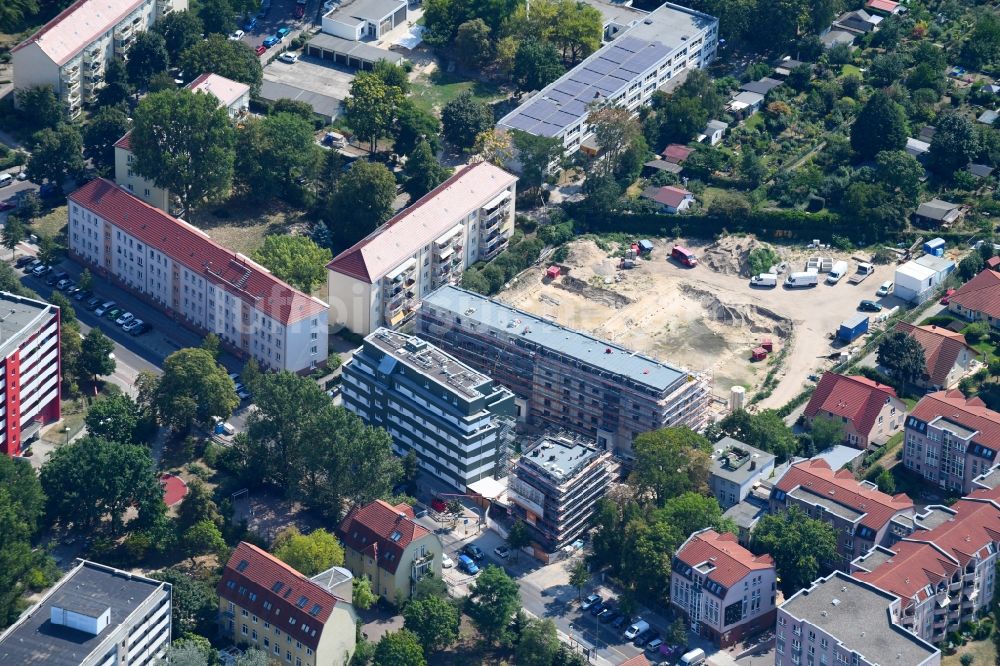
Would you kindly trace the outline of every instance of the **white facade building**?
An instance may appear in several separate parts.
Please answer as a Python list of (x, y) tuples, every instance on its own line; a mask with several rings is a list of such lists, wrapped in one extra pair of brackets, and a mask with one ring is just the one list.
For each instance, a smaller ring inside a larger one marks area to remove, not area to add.
[(64, 577), (0, 636), (0, 664), (54, 664), (60, 666), (136, 666), (157, 663), (164, 659), (171, 640), (171, 616), (172, 588), (170, 584), (88, 561), (81, 561)]
[(69, 252), (77, 259), (175, 317), (180, 322), (200, 332), (216, 334), (222, 342), (242, 356), (255, 358), (266, 369), (305, 372), (327, 361), (327, 304), (291, 287), (248, 258), (216, 244), (206, 233), (145, 203), (105, 179), (95, 179), (69, 196)]
[(29, 38), (12, 49), (15, 91), (50, 84), (64, 104), (68, 117), (74, 119), (81, 113), (82, 102), (95, 100), (97, 90), (104, 85), (105, 66), (112, 57), (123, 58), (134, 41), (136, 33), (147, 30), (159, 19), (171, 12), (187, 9), (187, 0), (77, 0)]
[(707, 66), (715, 57), (718, 40), (718, 18), (668, 2), (632, 21), (630, 26), (571, 70), (533, 96), (499, 121), (498, 128), (502, 130), (519, 130), (538, 136), (561, 138), (567, 151), (575, 151), (593, 134), (585, 122), (594, 105), (608, 103), (636, 112), (639, 107), (648, 103), (654, 92), (688, 70)]
[(505, 249), (514, 227), (516, 177), (484, 161), (464, 168), (362, 240), (333, 259), (328, 265), (330, 325), (347, 328), (360, 335), (367, 335), (381, 326), (393, 328), (412, 316), (423, 297), (442, 285), (456, 283), (462, 271), (478, 261), (488, 261)]

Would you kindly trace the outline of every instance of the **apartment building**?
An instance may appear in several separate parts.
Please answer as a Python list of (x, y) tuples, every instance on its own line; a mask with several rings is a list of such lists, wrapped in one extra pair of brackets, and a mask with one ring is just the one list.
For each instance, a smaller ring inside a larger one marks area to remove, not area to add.
[(74, 119), (80, 115), (83, 103), (94, 101), (98, 90), (103, 87), (106, 64), (113, 58), (124, 59), (138, 32), (146, 31), (159, 19), (171, 12), (187, 9), (188, 0), (77, 0), (28, 38), (12, 49), (14, 91), (47, 85), (52, 86), (63, 104), (68, 118)]
[(473, 370), (424, 340), (380, 327), (367, 337), (342, 370), (343, 405), (370, 425), (385, 428), (392, 437), (394, 451), (401, 456), (414, 451), (422, 469), (463, 494), (471, 483), (503, 474), (513, 433), (514, 395), (487, 376)]
[(964, 335), (936, 325), (919, 326), (901, 321), (895, 326), (895, 331), (904, 333), (914, 338), (924, 351), (925, 374), (915, 382), (919, 387), (939, 390), (952, 388), (958, 385), (959, 381), (972, 370), (972, 361), (978, 357), (979, 353), (967, 343)]
[(93, 271), (171, 315), (178, 322), (198, 332), (216, 334), (224, 344), (242, 358), (255, 358), (263, 368), (301, 373), (325, 364), (327, 357), (327, 304), (291, 287), (248, 258), (216, 244), (206, 233), (149, 205), (106, 179), (95, 179), (69, 195), (68, 253)]
[(35, 437), (43, 425), (60, 420), (60, 383), (61, 379), (60, 322), (59, 308), (48, 303), (5, 292), (0, 292), (0, 386), (0, 453), (12, 456), (22, 455), (29, 441)]
[[(115, 172), (115, 182), (120, 186), (145, 202), (168, 213), (179, 213), (180, 209), (179, 204), (173, 200), (168, 189), (158, 186), (153, 180), (142, 177), (134, 167), (135, 159), (131, 144), (132, 132), (130, 131), (114, 144)], [(248, 111), (250, 98), (250, 86), (215, 74), (208, 73), (200, 76), (187, 86), (193, 92), (212, 95), (217, 99), (220, 107), (226, 109), (230, 117), (235, 119), (242, 116)]]
[(967, 398), (957, 389), (929, 394), (923, 397), (906, 420), (903, 460), (905, 466), (941, 488), (966, 495), (975, 487), (973, 480), (997, 464), (997, 452), (1000, 448), (1000, 413), (988, 409), (979, 397)]
[(559, 325), (549, 320), (448, 284), (425, 298), (416, 318), (417, 333), (513, 391), (518, 417), (534, 424), (570, 430), (596, 440), (599, 448), (613, 450), (626, 457), (631, 456), (631, 442), (639, 433), (670, 426), (686, 426), (698, 431), (706, 426), (710, 391), (708, 377), (647, 357), (620, 346)]
[(515, 516), (524, 520), (531, 530), (535, 543), (535, 549), (541, 559), (578, 539), (589, 527), (598, 500), (604, 496), (611, 481), (610, 453), (597, 447), (594, 441), (562, 432), (543, 435), (527, 448), (515, 462), (508, 484), (508, 498)]
[(351, 576), (348, 572), (335, 568), (319, 575), (313, 581), (277, 558), (252, 544), (241, 542), (228, 560), (217, 587), (220, 604), (220, 629), (225, 638), (239, 645), (254, 647), (267, 653), (273, 662), (298, 666), (342, 666), (348, 663), (356, 645), (356, 613), (351, 603)]
[(709, 472), (709, 489), (724, 511), (745, 500), (757, 484), (762, 480), (768, 479), (774, 470), (775, 456), (739, 441), (730, 437), (725, 437), (713, 445), (712, 463)]
[(0, 635), (0, 664), (52, 664), (60, 666), (144, 666), (164, 659), (171, 640), (171, 617), (172, 589), (170, 584), (82, 559), (35, 604)]
[(878, 490), (876, 485), (866, 481), (857, 481), (850, 470), (833, 471), (824, 459), (812, 459), (793, 464), (772, 489), (770, 497), (770, 512), (775, 513), (795, 505), (811, 517), (831, 524), (837, 534), (838, 552), (842, 562), (830, 563), (844, 566), (877, 545), (890, 545), (910, 534), (914, 512), (913, 502), (904, 494), (889, 495)]
[(738, 544), (735, 536), (729, 533), (720, 534), (712, 529), (703, 529), (692, 534), (676, 552), (672, 562), (670, 601), (688, 620), (692, 631), (724, 648), (742, 641), (744, 637), (774, 626), (776, 611), (776, 570), (773, 558), (768, 554), (757, 556)]
[(861, 376), (848, 376), (826, 371), (822, 377), (805, 408), (804, 415), (810, 424), (818, 415), (842, 423), (844, 442), (853, 447), (862, 449), (883, 444), (902, 427), (906, 412), (904, 403), (897, 396), (893, 388)]
[(931, 506), (914, 518), (914, 534), (890, 547), (878, 547), (853, 562), (850, 569), (855, 577), (898, 596), (901, 601), (900, 625), (928, 642), (939, 643), (965, 623), (978, 619), (990, 611), (996, 587), (995, 577), (997, 548), (1000, 544), (1000, 492), (995, 489), (977, 489), (951, 506)]
[(377, 500), (365, 506), (353, 508), (339, 525), (338, 532), (345, 549), (345, 566), (356, 576), (366, 576), (371, 582), (372, 590), (389, 602), (397, 605), (411, 597), (417, 582), (429, 575), (441, 578), (443, 548), (438, 536), (416, 522), (412, 508), (405, 503), (393, 506), (382, 500)]
[(777, 612), (775, 666), (941, 666), (941, 653), (935, 646), (915, 636), (900, 625), (902, 604), (898, 596), (838, 571), (816, 581), (811, 586), (798, 592), (782, 604)]
[(585, 121), (595, 105), (614, 105), (636, 113), (641, 105), (645, 105), (658, 89), (671, 87), (675, 80), (689, 70), (706, 67), (715, 57), (718, 39), (718, 18), (667, 2), (651, 12), (627, 18), (629, 26), (622, 31), (620, 25), (615, 37), (568, 72), (544, 88), (501, 119), (496, 127), (501, 130), (519, 130), (538, 136), (561, 138), (567, 151), (575, 151), (591, 139), (593, 133)]
[(380, 326), (395, 328), (412, 317), (421, 300), (440, 286), (457, 282), (462, 271), (478, 261), (488, 261), (505, 249), (514, 228), (516, 177), (486, 162), (466, 166), (359, 242), (333, 259), (327, 266), (330, 298), (330, 325), (343, 326), (360, 335), (368, 335)]

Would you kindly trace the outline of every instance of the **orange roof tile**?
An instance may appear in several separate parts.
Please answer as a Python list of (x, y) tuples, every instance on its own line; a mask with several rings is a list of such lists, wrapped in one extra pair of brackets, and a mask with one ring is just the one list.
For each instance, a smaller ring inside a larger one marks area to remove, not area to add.
[(981, 399), (974, 397), (967, 399), (961, 391), (955, 389), (947, 391), (939, 391), (923, 396), (909, 416), (928, 423), (941, 416), (978, 432), (973, 441), (1000, 452), (1000, 413), (987, 408)]
[(959, 305), (968, 310), (996, 318), (1000, 318), (1000, 273), (993, 270), (983, 270), (955, 292), (949, 299), (949, 303)]
[(358, 552), (367, 552), (377, 559), (379, 567), (395, 574), (403, 552), (410, 543), (431, 534), (429, 530), (415, 522), (412, 508), (405, 504), (393, 506), (382, 500), (377, 500), (365, 506), (353, 508), (344, 519), (338, 528), (338, 532), (347, 547)]
[(821, 411), (838, 416), (845, 417), (852, 422), (857, 432), (866, 435), (870, 433), (882, 408), (889, 399), (896, 397), (895, 389), (861, 376), (849, 376), (828, 372), (823, 375), (805, 408), (805, 415), (811, 418)]
[(932, 383), (936, 385), (945, 385), (948, 376), (963, 350), (967, 350), (974, 355), (978, 354), (967, 342), (962, 334), (951, 331), (946, 328), (932, 325), (918, 326), (900, 321), (894, 330), (903, 332), (913, 337), (924, 350), (926, 373)]
[(709, 561), (714, 567), (706, 577), (727, 588), (732, 587), (752, 571), (774, 568), (774, 561), (770, 555), (755, 556), (737, 542), (737, 537), (730, 533), (720, 534), (714, 530), (708, 529), (692, 534), (676, 553), (676, 557), (689, 566), (694, 567)]

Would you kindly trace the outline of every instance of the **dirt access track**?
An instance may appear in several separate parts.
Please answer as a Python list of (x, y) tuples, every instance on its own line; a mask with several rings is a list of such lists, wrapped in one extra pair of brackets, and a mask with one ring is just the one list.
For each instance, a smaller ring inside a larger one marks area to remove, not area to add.
[[(881, 266), (860, 285), (849, 285), (846, 277), (836, 285), (827, 285), (823, 273), (817, 287), (789, 290), (780, 285), (770, 289), (750, 288), (745, 258), (756, 241), (749, 237), (727, 237), (715, 244), (693, 243), (687, 246), (701, 258), (698, 267), (687, 268), (668, 258), (674, 242), (653, 238), (655, 249), (628, 271), (619, 269), (618, 250), (603, 251), (591, 240), (572, 241), (562, 275), (554, 280), (544, 279), (544, 267), (527, 270), (498, 296), (499, 300), (669, 363), (712, 374), (714, 393), (721, 400), (728, 400), (730, 386), (743, 385), (752, 396), (773, 366), (771, 361), (752, 363), (749, 352), (764, 338), (772, 339), (777, 353), (784, 345), (789, 347), (772, 394), (760, 403), (761, 407), (779, 407), (799, 393), (808, 381), (808, 376), (831, 365), (825, 358), (836, 350), (829, 337), (843, 321), (856, 313), (860, 299), (876, 299), (875, 292), (881, 282), (893, 279), (894, 265)], [(806, 258), (814, 251), (776, 246), (776, 250), (788, 264), (788, 271), (804, 271)], [(857, 266), (847, 253), (825, 250), (816, 254), (850, 261), (850, 275)], [(888, 307), (898, 304), (890, 297), (881, 301)]]

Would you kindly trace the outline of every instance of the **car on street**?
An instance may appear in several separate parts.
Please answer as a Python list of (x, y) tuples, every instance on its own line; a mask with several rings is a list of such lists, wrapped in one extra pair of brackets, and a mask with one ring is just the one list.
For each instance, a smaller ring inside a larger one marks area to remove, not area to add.
[(510, 552), (509, 548), (503, 545), (499, 545), (494, 549), (494, 553), (500, 558), (505, 559), (509, 556)]
[(131, 332), (137, 327), (143, 324), (142, 319), (133, 318), (125, 323), (122, 327), (124, 332)]
[(94, 296), (89, 298), (85, 305), (86, 309), (92, 311), (96, 309), (102, 302), (102, 298), (98, 296)]
[(622, 614), (616, 610), (612, 609), (606, 613), (602, 612), (598, 617), (600, 622), (614, 626), (613, 622), (616, 622), (619, 618), (623, 618)]
[(656, 633), (654, 629), (650, 628), (641, 632), (635, 636), (633, 643), (636, 647), (640, 647), (644, 646), (647, 642), (653, 638)]
[(645, 649), (648, 652), (655, 654), (664, 643), (664, 641), (660, 638), (655, 638), (646, 644)]
[(881, 304), (875, 302), (870, 300), (862, 300), (859, 304), (858, 309), (862, 311), (869, 312), (879, 312), (883, 309)]
[(280, 37), (274, 36), (270, 36), (263, 41), (262, 46), (269, 48), (273, 47), (275, 45), (280, 41)]
[(256, 29), (257, 25), (257, 18), (253, 17), (247, 21), (244, 25), (244, 29), (246, 33), (252, 32)]
[(245, 33), (243, 30), (238, 29), (229, 35), (229, 40), (234, 41), (240, 41), (244, 37)]
[(37, 260), (30, 255), (24, 255), (15, 260), (15, 267), (22, 268), (26, 266)]
[(131, 312), (125, 312), (115, 319), (115, 323), (120, 326), (127, 324), (135, 318)]
[(44, 275), (52, 270), (49, 266), (42, 264), (39, 265), (32, 270), (32, 274), (39, 277)]
[(255, 52), (257, 56), (261, 56), (262, 55), (267, 51), (267, 47), (263, 44), (256, 46)]
[(479, 569), (475, 562), (471, 558), (463, 554), (458, 556), (458, 568), (470, 575), (474, 575), (478, 573)]
[(278, 59), (282, 62), (289, 64), (293, 64), (297, 62), (298, 58), (296, 54), (285, 52), (280, 55)]
[(454, 560), (453, 560), (446, 554), (442, 554), (442, 568), (452, 568), (455, 564)]
[(949, 305), (950, 299), (954, 294), (956, 290), (952, 288), (947, 290), (944, 296), (939, 301), (941, 305)]
[(68, 278), (68, 274), (63, 271), (56, 271), (49, 276), (46, 280), (46, 284), (49, 286), (55, 286), (62, 280)]
[(617, 611), (617, 610), (614, 604), (610, 602), (603, 605), (598, 613), (596, 613), (597, 618), (602, 622), (606, 622), (606, 618), (613, 616)]
[(468, 544), (463, 547), (462, 552), (477, 562), (483, 560), (485, 556), (484, 552), (481, 548), (474, 544)]
[(108, 320), (113, 321), (117, 320), (119, 316), (125, 312), (123, 308), (119, 307), (113, 307), (106, 311), (105, 315)]
[(283, 39), (290, 33), (290, 29), (286, 27), (282, 27), (277, 30), (275, 35), (279, 41)]
[(71, 279), (67, 278), (63, 278), (58, 281), (56, 286), (60, 291), (67, 292), (71, 289), (75, 287), (75, 283)]
[(81, 289), (74, 293), (72, 297), (74, 300), (81, 301), (87, 300), (93, 296), (93, 293), (89, 290)]
[(22, 169), (18, 174), (16, 178), (18, 179), (16, 180), (23, 181), (28, 180), (29, 176), (29, 175), (26, 169)]
[(603, 600), (601, 596), (597, 594), (591, 594), (585, 598), (581, 604), (581, 610), (588, 610), (596, 604), (600, 604)]
[(134, 328), (132, 328), (129, 332), (131, 335), (136, 337), (141, 335), (152, 330), (152, 325), (141, 320), (134, 320), (139, 322)]

